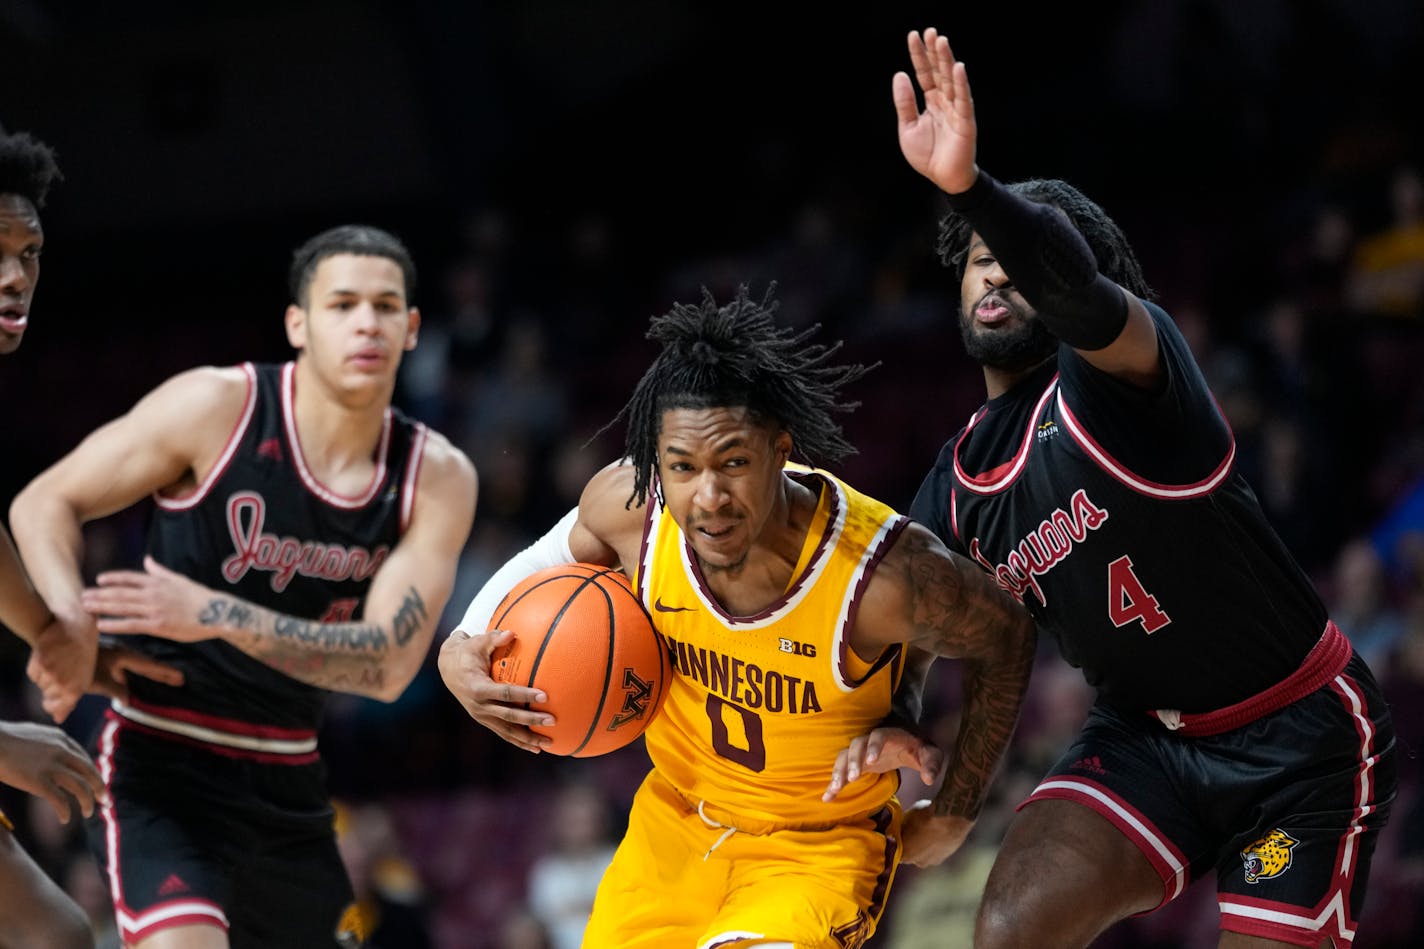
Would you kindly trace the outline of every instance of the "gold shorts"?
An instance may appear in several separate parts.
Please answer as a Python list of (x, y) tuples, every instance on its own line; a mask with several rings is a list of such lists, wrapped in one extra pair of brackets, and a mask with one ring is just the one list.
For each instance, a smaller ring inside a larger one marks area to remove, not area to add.
[(825, 829), (778, 828), (764, 833), (751, 833), (708, 821), (654, 769), (642, 785), (633, 803), (627, 832), (600, 884), (583, 945), (589, 949), (636, 949), (642, 947), (733, 945), (740, 940), (788, 942), (799, 949), (856, 949), (872, 936), (882, 914), (900, 856), (901, 809), (895, 800), (874, 814)]

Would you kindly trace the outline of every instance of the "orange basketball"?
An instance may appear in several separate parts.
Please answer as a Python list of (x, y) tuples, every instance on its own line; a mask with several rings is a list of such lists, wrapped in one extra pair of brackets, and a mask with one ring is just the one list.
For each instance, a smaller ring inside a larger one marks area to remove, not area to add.
[(511, 630), (516, 636), (492, 656), (493, 680), (542, 689), (549, 701), (527, 707), (554, 715), (556, 724), (532, 730), (553, 740), (545, 751), (564, 756), (593, 757), (622, 748), (640, 736), (658, 710), (665, 695), (671, 669), (668, 654), (647, 613), (625, 577), (617, 569), (586, 563), (575, 563), (548, 568), (531, 575), (511, 590), (494, 612), (489, 629)]

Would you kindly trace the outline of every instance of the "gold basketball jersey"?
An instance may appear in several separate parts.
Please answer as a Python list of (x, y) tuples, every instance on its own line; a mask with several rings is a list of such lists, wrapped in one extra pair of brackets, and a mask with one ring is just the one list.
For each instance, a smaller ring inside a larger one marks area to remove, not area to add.
[(898, 788), (898, 773), (861, 777), (829, 804), (820, 800), (837, 754), (854, 737), (869, 731), (886, 715), (903, 667), (903, 650), (896, 645), (868, 664), (855, 655), (846, 642), (871, 573), (908, 521), (882, 503), (857, 492), (826, 472), (788, 465), (787, 473), (820, 495), (789, 589), (781, 598), (754, 616), (730, 616), (711, 595), (682, 531), (656, 501), (650, 502), (635, 586), (671, 652), (674, 672), (667, 699), (646, 733), (647, 748), (656, 768), (688, 799), (729, 815), (780, 826), (823, 825), (866, 814), (883, 806)]

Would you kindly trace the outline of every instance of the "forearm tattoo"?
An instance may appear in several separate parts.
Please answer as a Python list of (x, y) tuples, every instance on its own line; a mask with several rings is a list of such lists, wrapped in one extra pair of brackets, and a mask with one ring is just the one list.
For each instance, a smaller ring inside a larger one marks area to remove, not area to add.
[(237, 629), (254, 629), (256, 621), (256, 610), (245, 603), (221, 598), (216, 598), (211, 600), (199, 616), (198, 621), (202, 626), (230, 626)]
[(936, 815), (978, 816), (989, 786), (1009, 744), (1029, 680), (1035, 645), (1034, 627), (1024, 607), (999, 588), (993, 580), (966, 559), (949, 554), (930, 538), (917, 532), (906, 538), (906, 576), (913, 591), (915, 624), (921, 644), (941, 656), (959, 659), (963, 670), (963, 708), (960, 727), (950, 767), (931, 807)]
[(415, 587), (411, 587), (401, 606), (396, 612), (393, 622), (395, 640), (400, 647), (406, 645), (425, 623), (427, 616), (425, 604)]
[(392, 638), (397, 648), (408, 645), (425, 624), (428, 616), (425, 601), (412, 585), (392, 620), (390, 633), (381, 624), (370, 622), (327, 623), (283, 614), (226, 597), (211, 598), (198, 615), (199, 625), (228, 630), (227, 640), (243, 652), (284, 673), (308, 684), (331, 690), (367, 693), (383, 689), (387, 674), (384, 665), (392, 653)]
[(292, 616), (277, 614), (274, 619), (273, 634), (279, 639), (290, 640), (302, 647), (311, 647), (323, 652), (329, 651), (384, 652), (387, 647), (387, 638), (385, 633), (378, 625), (370, 623), (343, 623), (325, 624)]

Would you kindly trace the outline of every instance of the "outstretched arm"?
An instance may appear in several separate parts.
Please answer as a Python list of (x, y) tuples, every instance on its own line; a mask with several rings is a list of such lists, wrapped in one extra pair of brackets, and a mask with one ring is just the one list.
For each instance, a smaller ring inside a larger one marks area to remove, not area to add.
[(447, 442), (432, 433), (422, 462), (410, 527), (373, 578), (360, 621), (329, 623), (283, 614), (203, 586), (147, 558), (144, 571), (114, 571), (99, 575), (97, 587), (83, 591), (83, 607), (97, 616), (101, 633), (146, 634), (187, 642), (218, 638), (293, 678), (318, 687), (392, 701), (400, 695), (421, 666), (453, 583), (455, 567), (469, 531), (475, 509), (476, 479), (472, 464)]
[(968, 191), (980, 173), (976, 163), (977, 122), (965, 65), (955, 61), (946, 39), (931, 28), (925, 31), (923, 39), (916, 30), (909, 34), (908, 47), (915, 78), (924, 96), (925, 107), (922, 113), (917, 103), (914, 84), (905, 72), (897, 72), (892, 81), (892, 93), (897, 115), (902, 152), (911, 167), (950, 194)]
[(1136, 385), (1150, 385), (1161, 372), (1155, 327), (1139, 299), (1100, 273), (1094, 251), (1061, 209), (1018, 196), (981, 171), (976, 163), (977, 123), (965, 64), (956, 61), (946, 39), (930, 28), (922, 37), (913, 31), (908, 39), (911, 62), (926, 105), (921, 113), (910, 78), (903, 71), (894, 75), (893, 90), (902, 151), (910, 165), (945, 191), (953, 210), (969, 222), (985, 246), (970, 253), (995, 257), (1013, 284), (1057, 338), (1078, 350), (1087, 361)]

